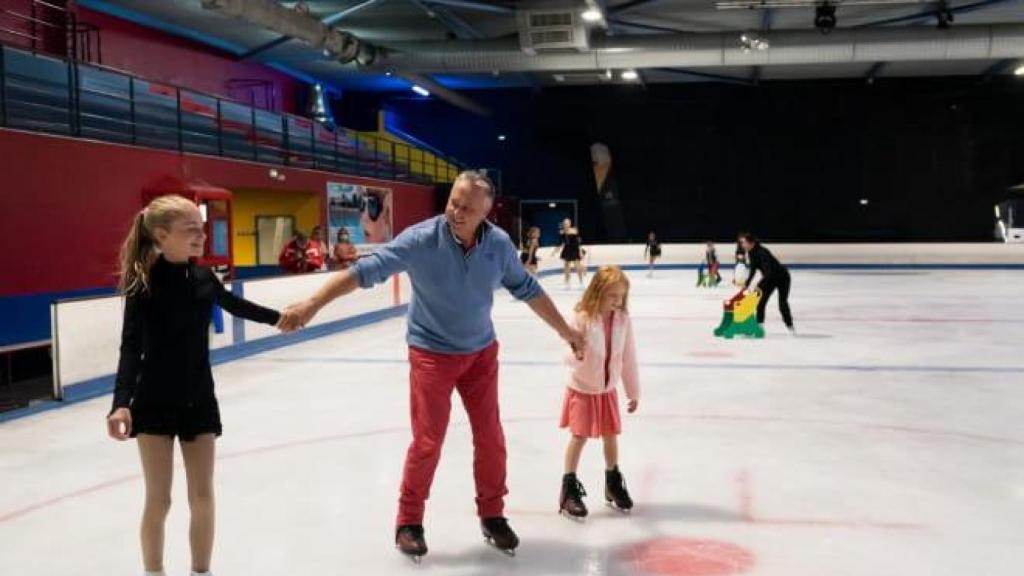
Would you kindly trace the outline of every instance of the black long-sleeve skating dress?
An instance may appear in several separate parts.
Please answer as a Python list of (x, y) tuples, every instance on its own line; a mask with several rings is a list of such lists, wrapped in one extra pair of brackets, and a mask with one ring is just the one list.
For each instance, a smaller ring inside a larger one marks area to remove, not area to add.
[(183, 440), (191, 440), (203, 433), (221, 434), (222, 428), (209, 358), (209, 329), (215, 302), (234, 316), (270, 325), (278, 323), (279, 313), (244, 300), (227, 291), (211, 271), (194, 263), (170, 263), (160, 256), (151, 269), (149, 290), (126, 297), (120, 354), (112, 411), (122, 407), (130, 408), (132, 416), (132, 436), (142, 433), (159, 435), (178, 436)]

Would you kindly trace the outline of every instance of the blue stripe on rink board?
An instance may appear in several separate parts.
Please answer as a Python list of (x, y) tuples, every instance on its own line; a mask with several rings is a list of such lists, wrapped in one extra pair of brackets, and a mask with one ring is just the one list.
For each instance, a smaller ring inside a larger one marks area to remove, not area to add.
[[(1024, 374), (1024, 366), (997, 367), (993, 366), (930, 366), (896, 365), (790, 364), (749, 363), (744, 364), (687, 362), (641, 362), (640, 366), (647, 368), (659, 368), (676, 369), (681, 368), (702, 369), (754, 370), (844, 371), (849, 372), (886, 372), (965, 373)], [(305, 358), (270, 358), (259, 361), (278, 363), (322, 363), (396, 365), (408, 363), (406, 358), (359, 358), (337, 357), (307, 357)], [(503, 359), (499, 362), (504, 366), (547, 367), (562, 367), (565, 363), (558, 361), (546, 361)]]
[[(1016, 263), (788, 263), (784, 265), (789, 269), (810, 270), (1024, 270), (1024, 262)], [(702, 266), (699, 262), (694, 264), (655, 264), (655, 270), (696, 270)], [(621, 269), (629, 271), (645, 271), (649, 268), (647, 264), (618, 265)], [(563, 274), (563, 268), (539, 271), (538, 276), (543, 277)], [(732, 264), (722, 264), (719, 269), (728, 270), (735, 268)], [(591, 272), (595, 271), (601, 266), (597, 265), (588, 265), (587, 270)]]
[[(232, 315), (232, 342), (237, 344), (245, 342), (245, 323), (244, 319)], [(238, 281), (231, 282), (231, 292), (239, 298), (244, 298), (244, 282)]]
[[(408, 304), (362, 314), (310, 327), (294, 333), (271, 336), (219, 349), (211, 350), (210, 355), (211, 365), (218, 365), (279, 348), (289, 346), (328, 335), (362, 327), (385, 320), (400, 317), (406, 313)], [(0, 413), (0, 423), (14, 420), (100, 397), (111, 393), (114, 386), (115, 375), (110, 374), (67, 386), (64, 390), (64, 401), (43, 401), (25, 408)]]

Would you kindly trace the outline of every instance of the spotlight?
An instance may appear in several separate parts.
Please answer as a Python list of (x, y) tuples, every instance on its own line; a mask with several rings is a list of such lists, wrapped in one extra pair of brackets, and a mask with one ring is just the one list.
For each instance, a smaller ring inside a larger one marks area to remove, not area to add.
[(862, 198), (859, 200), (859, 204), (862, 206), (866, 206), (869, 204), (869, 200), (866, 198)]
[(498, 140), (503, 142), (504, 141), (507, 139), (506, 135), (502, 134), (499, 134), (498, 136)]
[(585, 22), (592, 23), (598, 22), (603, 19), (603, 15), (600, 10), (594, 9), (588, 9), (581, 13), (581, 17)]
[(625, 81), (634, 81), (638, 80), (639, 76), (638, 72), (635, 70), (626, 70), (621, 73), (621, 79)]
[(421, 96), (426, 97), (430, 97), (430, 92), (426, 89), (418, 85), (413, 85), (411, 88), (415, 93)]
[(767, 38), (753, 32), (744, 32), (740, 37), (741, 50), (745, 53), (749, 53), (752, 51), (764, 51), (770, 49), (770, 43)]
[(836, 27), (837, 21), (836, 12), (836, 8), (827, 1), (821, 5), (816, 7), (814, 22), (816, 28), (823, 34), (829, 34)]
[(1017, 76), (1024, 76), (1024, 64), (1023, 64), (1021, 65), (1020, 65), (1015, 69), (1014, 74)]

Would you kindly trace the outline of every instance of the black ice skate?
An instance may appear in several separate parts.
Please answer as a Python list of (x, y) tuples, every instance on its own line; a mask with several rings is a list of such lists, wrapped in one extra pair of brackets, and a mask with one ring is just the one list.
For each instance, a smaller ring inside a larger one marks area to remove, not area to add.
[(617, 466), (614, 469), (606, 471), (606, 476), (605, 499), (607, 504), (612, 507), (623, 512), (629, 512), (633, 507), (633, 502), (626, 488), (625, 482)]
[(396, 530), (395, 545), (398, 550), (415, 562), (419, 563), (428, 550), (424, 537), (424, 530), (422, 525), (403, 525)]
[(581, 521), (588, 515), (588, 511), (582, 497), (586, 495), (585, 489), (574, 473), (570, 473), (563, 476), (563, 480), (560, 497), (560, 504), (559, 513), (569, 518), (576, 520)]
[(497, 549), (510, 556), (515, 556), (515, 551), (519, 544), (519, 538), (509, 525), (507, 519), (503, 517), (494, 517), (481, 520), (481, 530), (485, 541)]

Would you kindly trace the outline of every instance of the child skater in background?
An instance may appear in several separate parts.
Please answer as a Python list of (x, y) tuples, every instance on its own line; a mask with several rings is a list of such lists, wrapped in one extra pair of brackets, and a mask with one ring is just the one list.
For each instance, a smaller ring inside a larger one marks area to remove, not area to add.
[(604, 496), (607, 503), (622, 511), (629, 511), (634, 506), (618, 467), (618, 450), (617, 437), (622, 430), (616, 387), (621, 380), (626, 393), (628, 412), (633, 413), (638, 408), (639, 392), (636, 352), (631, 322), (628, 313), (629, 280), (618, 267), (604, 266), (594, 276), (575, 309), (574, 327), (586, 336), (586, 349), (569, 358), (571, 373), (563, 403), (560, 426), (569, 429), (571, 436), (565, 455), (565, 469), (560, 498), (560, 513), (580, 520), (589, 514), (582, 497), (587, 494), (576, 474), (582, 450), (588, 438), (602, 438), (606, 467)]
[(708, 273), (714, 285), (716, 285), (721, 282), (720, 265), (715, 246), (713, 242), (709, 240), (706, 243), (705, 262), (708, 268)]
[(209, 327), (215, 302), (233, 315), (274, 326), (279, 320), (278, 312), (252, 304), (228, 292), (210, 270), (196, 265), (194, 259), (202, 256), (206, 237), (200, 211), (194, 203), (176, 195), (156, 198), (136, 216), (120, 253), (120, 292), (126, 297), (120, 351), (112, 409), (107, 418), (109, 436), (117, 440), (137, 439), (145, 485), (145, 502), (140, 531), (143, 561), (146, 576), (163, 576), (164, 523), (170, 507), (173, 465), (174, 437), (179, 437), (184, 462), (191, 519), (189, 534), (192, 576), (209, 575), (214, 537), (214, 501), (213, 484), (215, 440), (222, 430), (209, 359)]
[(737, 242), (735, 253), (735, 263), (733, 275), (733, 284), (737, 286), (745, 286), (748, 276), (747, 255), (740, 242)]
[(654, 266), (656, 261), (661, 255), (661, 247), (656, 238), (655, 232), (651, 231), (648, 235), (647, 241), (645, 245), (645, 257), (648, 262), (648, 277), (653, 276)]

